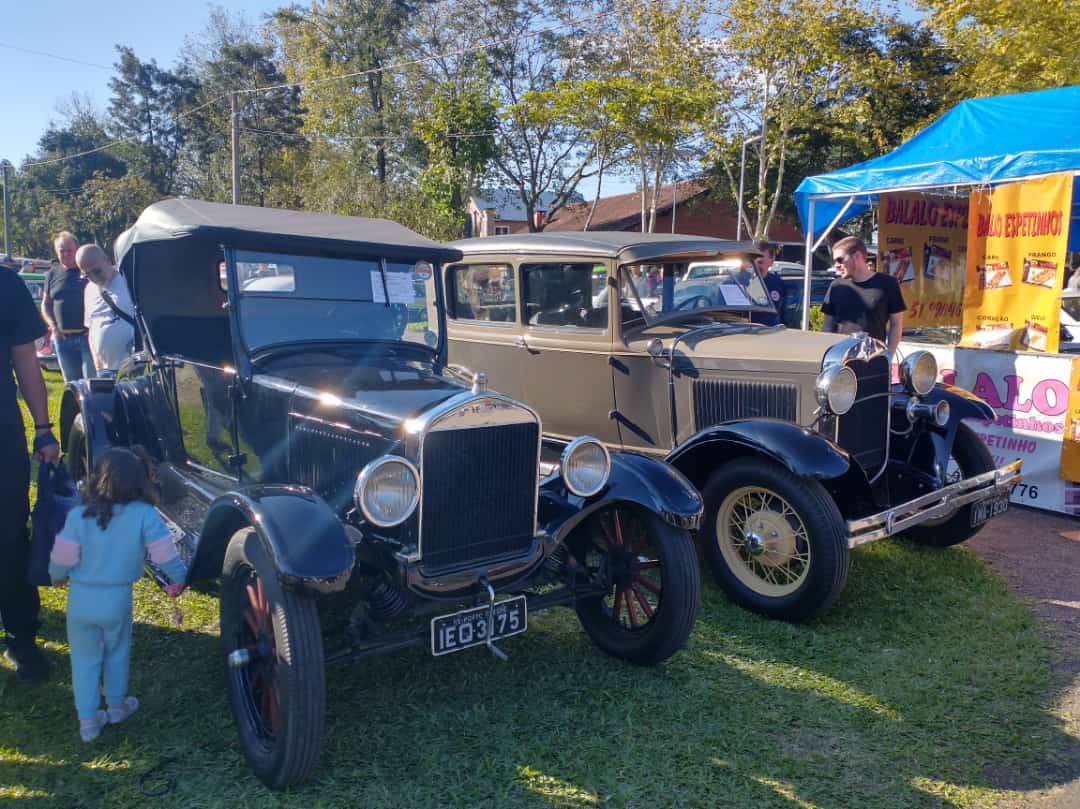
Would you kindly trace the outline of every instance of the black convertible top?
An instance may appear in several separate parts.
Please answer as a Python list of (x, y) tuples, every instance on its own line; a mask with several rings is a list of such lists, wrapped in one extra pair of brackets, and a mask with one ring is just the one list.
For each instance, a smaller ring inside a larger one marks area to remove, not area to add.
[(347, 251), (406, 261), (426, 260), (442, 262), (460, 259), (460, 251), (446, 248), (392, 221), (311, 212), (226, 204), (187, 199), (167, 199), (149, 206), (141, 214), (135, 224), (117, 238), (114, 249), (117, 266), (124, 266), (126, 254), (136, 245), (187, 238), (227, 245), (287, 249)]

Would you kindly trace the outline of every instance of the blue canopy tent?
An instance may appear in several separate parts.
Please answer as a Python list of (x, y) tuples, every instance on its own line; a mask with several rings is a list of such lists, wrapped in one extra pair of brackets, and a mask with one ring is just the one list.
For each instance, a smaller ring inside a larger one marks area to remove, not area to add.
[[(900, 191), (923, 191), (999, 184), (1064, 172), (1080, 173), (1080, 86), (963, 101), (892, 152), (874, 159), (831, 173), (804, 178), (795, 191), (795, 202), (806, 236), (806, 268), (810, 268), (812, 252), (834, 227), (876, 205), (878, 193)], [(1080, 183), (1074, 182), (1069, 243), (1069, 250), (1080, 250)], [(808, 328), (809, 309), (804, 307), (802, 328)]]

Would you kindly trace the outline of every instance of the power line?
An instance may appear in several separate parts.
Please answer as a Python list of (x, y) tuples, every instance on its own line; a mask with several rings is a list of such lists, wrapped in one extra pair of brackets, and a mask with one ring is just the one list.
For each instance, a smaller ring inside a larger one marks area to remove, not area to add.
[[(607, 11), (571, 20), (553, 26), (499, 39), (489, 40), (478, 45), (424, 57), (387, 66), (346, 73), (303, 82), (292, 82), (240, 90), (234, 92), (252, 95), (287, 88), (300, 88), (378, 73), (397, 70), (407, 67), (469, 53), (478, 53), (494, 47), (537, 37), (549, 33), (604, 18), (613, 15), (615, 11)], [(22, 164), (22, 169), (54, 164), (94, 154), (138, 139), (146, 135), (146, 130), (83, 152)], [(226, 92), (191, 110), (186, 111), (171, 118), (174, 123), (226, 98)], [(294, 133), (280, 133), (294, 136)]]
[[(23, 169), (53, 164), (97, 153), (121, 144), (137, 140), (148, 132), (142, 131), (127, 137), (119, 139), (92, 149), (51, 159), (26, 163), (21, 166)], [(178, 123), (181, 119), (194, 114), (225, 98), (224, 94), (216, 97), (195, 108), (180, 113), (170, 119), (174, 123)]]
[(54, 59), (76, 64), (112, 71), (114, 67), (80, 60), (56, 54), (27, 48), (6, 43), (0, 43), (0, 48), (8, 49), (25, 53)]
[[(305, 139), (314, 139), (335, 141), (339, 140), (344, 141), (369, 142), (406, 140), (420, 137), (413, 133), (385, 135), (353, 136), (333, 136), (320, 133), (311, 135), (301, 133), (277, 131), (247, 127), (241, 127), (242, 131), (264, 135)], [(440, 135), (447, 139), (467, 139), (492, 136), (498, 134), (498, 130), (489, 130), (467, 133), (454, 133)]]
[(532, 38), (614, 15), (615, 11), (606, 11), (580, 18), (576, 18), (554, 26), (504, 38), (489, 40), (478, 45), (398, 63), (388, 66), (371, 68), (302, 82), (290, 82), (263, 87), (239, 90), (238, 93), (254, 94), (289, 88), (302, 88), (345, 79), (362, 77), (373, 74), (397, 70), (455, 56), (481, 52), (498, 46)]

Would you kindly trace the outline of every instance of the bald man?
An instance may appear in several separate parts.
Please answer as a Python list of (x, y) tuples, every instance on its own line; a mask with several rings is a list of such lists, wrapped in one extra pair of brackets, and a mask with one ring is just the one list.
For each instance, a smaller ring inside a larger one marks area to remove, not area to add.
[(89, 345), (99, 375), (113, 375), (123, 360), (132, 354), (134, 347), (134, 305), (125, 281), (114, 266), (103, 249), (95, 244), (86, 244), (79, 248), (76, 254), (77, 265), (89, 282), (84, 292), (84, 303), (89, 333)]

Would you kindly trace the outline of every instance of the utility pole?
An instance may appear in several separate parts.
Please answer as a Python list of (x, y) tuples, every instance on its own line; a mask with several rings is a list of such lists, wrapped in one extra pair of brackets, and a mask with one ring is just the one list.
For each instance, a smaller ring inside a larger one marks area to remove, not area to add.
[(8, 171), (11, 166), (10, 162), (3, 158), (0, 162), (0, 175), (2, 175), (3, 232), (4, 253), (10, 255), (9, 238), (9, 219), (10, 215), (8, 189)]
[(235, 206), (240, 204), (240, 173), (239, 150), (239, 120), (237, 104), (237, 95), (234, 91), (230, 96), (231, 124), (232, 177), (232, 202)]

